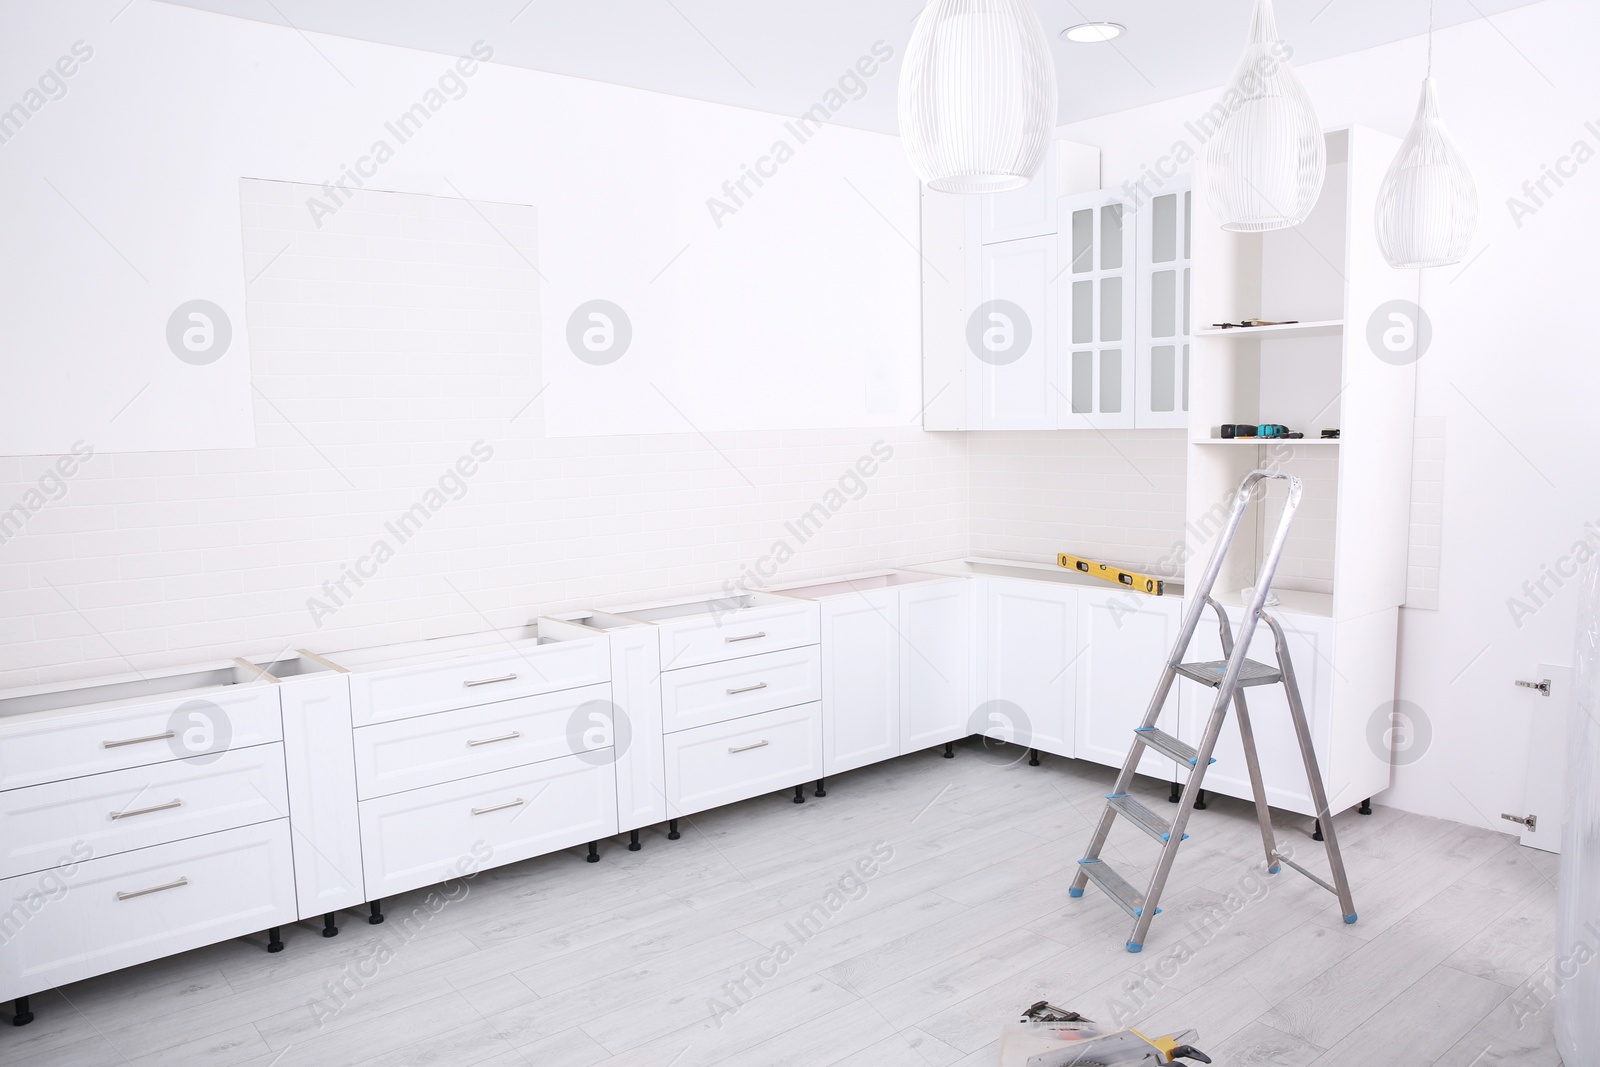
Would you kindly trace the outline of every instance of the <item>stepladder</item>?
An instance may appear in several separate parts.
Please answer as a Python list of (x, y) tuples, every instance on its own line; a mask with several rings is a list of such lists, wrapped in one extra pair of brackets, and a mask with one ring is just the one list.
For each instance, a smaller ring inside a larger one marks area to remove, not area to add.
[[(1134, 925), (1125, 947), (1131, 952), (1141, 952), (1156, 915), (1189, 823), (1230, 710), (1237, 724), (1269, 875), (1277, 875), (1286, 865), (1336, 896), (1345, 923), (1356, 923), (1356, 913), (1284, 628), (1265, 608), (1303, 490), (1301, 479), (1280, 471), (1256, 470), (1244, 477), (1198, 586), (1189, 596), (1179, 634), (1165, 662), (1141, 724), (1135, 728), (1131, 746), (1068, 893), (1080, 898), (1091, 881), (1132, 917)], [(1253, 734), (1246, 692), (1252, 687), (1282, 685), (1330, 866), (1328, 879), (1297, 863), (1278, 847)], [(1288, 482), (1284, 504), (1235, 633), (1227, 610), (1212, 594), (1245, 518), (1264, 483), (1277, 478)], [(1159, 856), (1143, 892), (1102, 858), (1110, 833), (1120, 816), (1160, 844)], [(1166, 821), (1129, 793), (1137, 770), (1148, 748), (1174, 761), (1184, 782), (1175, 817)], [(1214, 691), (1208, 716), (1195, 746), (1160, 727), (1178, 678), (1186, 678)], [(1207, 609), (1217, 617), (1223, 659), (1191, 663), (1184, 659)], [(1246, 657), (1260, 623), (1265, 623), (1273, 637), (1276, 664), (1265, 664)]]

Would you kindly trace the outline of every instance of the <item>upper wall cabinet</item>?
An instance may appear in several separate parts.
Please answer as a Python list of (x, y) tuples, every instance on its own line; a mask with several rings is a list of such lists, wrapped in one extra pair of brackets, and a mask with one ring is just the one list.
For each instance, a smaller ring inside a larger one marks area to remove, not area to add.
[(1056, 241), (1061, 273), (1055, 288), (1063, 327), (1056, 348), (1062, 367), (1057, 376), (1059, 428), (1128, 428), (1134, 425), (1134, 358), (1135, 220), (1124, 201), (1106, 192), (1061, 199), (1058, 212), (1062, 227)]
[(1051, 354), (1057, 329), (1053, 279), (1058, 272), (1056, 240), (1053, 235), (981, 246), (970, 301), (974, 310), (967, 325), (967, 344), (971, 355), (968, 429), (992, 430), (1052, 428), (1057, 409)]
[(1191, 180), (1187, 173), (1139, 209), (1140, 224), (1136, 226), (1136, 308), (1137, 314), (1135, 371), (1137, 383), (1135, 421), (1140, 428), (1185, 428), (1187, 423), (1190, 372), (1192, 205)]

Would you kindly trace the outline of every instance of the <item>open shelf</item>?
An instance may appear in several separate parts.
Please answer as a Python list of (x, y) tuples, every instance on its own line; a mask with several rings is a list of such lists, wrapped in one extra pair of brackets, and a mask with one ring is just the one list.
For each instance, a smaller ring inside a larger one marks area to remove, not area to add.
[(1341, 443), (1341, 439), (1304, 438), (1300, 439), (1280, 438), (1236, 438), (1232, 439), (1216, 438), (1203, 438), (1199, 439), (1191, 439), (1190, 443), (1196, 445), (1249, 446), (1263, 446), (1281, 444), (1293, 447), (1308, 446), (1336, 446)]
[(1209, 327), (1195, 331), (1194, 336), (1208, 338), (1246, 338), (1300, 336), (1333, 336), (1342, 334), (1345, 325), (1343, 320), (1322, 320), (1281, 325), (1222, 329)]

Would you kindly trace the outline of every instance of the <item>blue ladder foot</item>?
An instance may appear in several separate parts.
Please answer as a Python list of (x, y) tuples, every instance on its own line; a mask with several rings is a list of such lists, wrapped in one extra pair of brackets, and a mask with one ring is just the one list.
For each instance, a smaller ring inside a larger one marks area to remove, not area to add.
[(1138, 953), (1142, 951), (1143, 945), (1140, 943), (1129, 941), (1126, 946), (1128, 952), (1133, 953)]
[(1344, 917), (1344, 922), (1347, 924), (1356, 924), (1359, 915), (1353, 912), (1352, 914)]
[(1080, 898), (1084, 895), (1084, 890), (1079, 888), (1069, 888), (1069, 896), (1073, 898)]

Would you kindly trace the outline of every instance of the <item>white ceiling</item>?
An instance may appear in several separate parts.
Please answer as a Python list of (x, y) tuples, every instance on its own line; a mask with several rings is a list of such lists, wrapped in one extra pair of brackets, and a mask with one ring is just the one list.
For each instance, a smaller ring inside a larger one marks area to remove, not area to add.
[[(169, 3), (311, 31), (440, 53), (465, 54), (477, 39), (492, 46), (496, 62), (794, 116), (811, 107), (879, 39), (893, 46), (897, 60), (872, 78), (867, 94), (838, 113), (834, 121), (865, 129), (894, 132), (897, 65), (924, 0), (164, 0)], [(1060, 122), (1070, 122), (1218, 86), (1227, 78), (1244, 40), (1252, 0), (1034, 0), (1054, 46), (1060, 91)], [(1295, 48), (1295, 63), (1311, 62), (1427, 32), (1429, 0), (1279, 0), (1279, 33)], [(1437, 0), (1436, 20), (1440, 28), (1498, 14), (1536, 0)], [(1112, 44), (1076, 45), (1057, 37), (1069, 25), (1100, 20), (1123, 23), (1129, 31)]]

